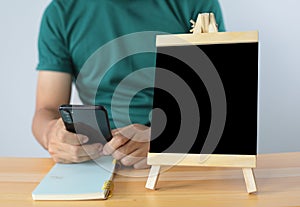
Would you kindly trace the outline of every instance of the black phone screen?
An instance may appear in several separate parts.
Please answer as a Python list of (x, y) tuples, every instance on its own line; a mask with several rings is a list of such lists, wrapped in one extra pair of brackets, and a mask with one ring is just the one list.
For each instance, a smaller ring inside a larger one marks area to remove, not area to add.
[(75, 105), (62, 105), (59, 109), (60, 113), (65, 125), (66, 129), (71, 132), (78, 134), (86, 135), (90, 139), (86, 144), (100, 143), (104, 144), (108, 142), (112, 137), (107, 112), (103, 106), (97, 106)]

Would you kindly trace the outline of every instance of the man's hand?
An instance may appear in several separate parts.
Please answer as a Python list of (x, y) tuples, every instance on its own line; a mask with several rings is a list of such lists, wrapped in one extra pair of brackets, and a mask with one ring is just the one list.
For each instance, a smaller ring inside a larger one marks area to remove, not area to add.
[(55, 162), (64, 163), (76, 163), (83, 162), (88, 160), (97, 158), (101, 156), (103, 147), (101, 143), (97, 143), (89, 145), (81, 145), (88, 141), (88, 137), (82, 135), (69, 132), (65, 129), (62, 119), (60, 119), (51, 121), (49, 124), (45, 134), (46, 138), (45, 138), (48, 142), (47, 148), (50, 154)]
[(132, 166), (137, 169), (148, 168), (147, 161), (146, 157), (149, 150), (150, 142), (150, 128), (146, 126), (138, 124), (134, 124), (125, 127), (113, 130), (112, 133), (113, 137), (111, 141), (106, 144), (103, 149), (103, 155), (112, 155), (115, 159), (120, 160), (121, 163), (126, 166)]

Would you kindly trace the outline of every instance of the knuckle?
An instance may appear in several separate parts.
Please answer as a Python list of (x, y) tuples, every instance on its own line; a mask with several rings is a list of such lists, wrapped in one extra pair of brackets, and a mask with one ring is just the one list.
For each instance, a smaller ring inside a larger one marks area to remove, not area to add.
[(122, 143), (122, 138), (119, 136), (117, 136), (115, 140), (115, 145), (118, 146), (122, 145), (123, 141)]
[(124, 158), (124, 153), (120, 152), (120, 150), (118, 150), (113, 153), (113, 157), (118, 160), (120, 160), (123, 156)]
[(68, 135), (67, 132), (66, 132), (62, 130), (61, 130), (58, 136), (59, 141), (63, 143), (67, 143), (68, 139)]
[(87, 146), (83, 145), (82, 148), (79, 148), (78, 147), (77, 153), (78, 155), (81, 150), (82, 149), (83, 150), (85, 154), (94, 154), (97, 150), (98, 149), (94, 147), (96, 146), (89, 145), (85, 145)]
[(126, 157), (125, 159), (124, 157), (121, 161), (122, 165), (127, 166), (131, 166), (133, 164), (131, 159), (130, 159)]
[(55, 149), (52, 144), (49, 144), (48, 149), (48, 151), (50, 155), (54, 155), (55, 153)]
[(101, 155), (96, 153), (97, 154), (90, 155), (89, 158), (92, 159), (96, 159), (100, 157), (101, 157)]
[(139, 124), (133, 124), (132, 127), (137, 130), (143, 130), (147, 127), (146, 126)]
[(104, 144), (103, 150), (106, 154), (110, 154), (112, 152), (112, 148), (110, 143), (109, 143), (105, 145)]
[(66, 141), (65, 135), (64, 137), (61, 133), (58, 137), (58, 140), (63, 143), (67, 142)]
[(71, 160), (73, 161), (71, 162), (77, 163), (81, 162), (79, 157), (75, 155), (76, 156), (72, 156)]
[(50, 155), (54, 155), (55, 154), (52, 148), (48, 148), (48, 151)]
[(70, 152), (73, 156), (77, 156), (79, 154), (80, 150), (81, 149), (77, 146), (72, 146), (74, 145), (70, 146)]
[(141, 167), (139, 165), (135, 164), (133, 166), (134, 169), (140, 169)]
[(147, 164), (147, 159), (145, 158), (143, 159), (137, 163), (136, 162), (133, 166), (134, 169), (145, 169), (150, 168), (150, 165)]
[(59, 159), (54, 157), (53, 158), (53, 159), (55, 163), (59, 163)]
[(131, 127), (136, 128), (140, 125), (138, 124), (132, 124)]
[(52, 157), (52, 158), (55, 163), (61, 163), (62, 161), (59, 157), (55, 156)]
[(125, 139), (124, 137), (120, 136), (116, 136), (115, 143), (117, 146), (120, 146), (124, 144), (126, 140)]

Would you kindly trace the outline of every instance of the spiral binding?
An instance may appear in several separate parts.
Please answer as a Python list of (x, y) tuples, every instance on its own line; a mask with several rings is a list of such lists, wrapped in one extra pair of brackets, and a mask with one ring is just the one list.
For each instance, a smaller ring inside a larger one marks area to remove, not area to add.
[(106, 181), (105, 181), (102, 187), (103, 192), (104, 191), (107, 190), (109, 192), (108, 197), (110, 198), (112, 196), (112, 192), (114, 188), (114, 185), (112, 181), (110, 180)]

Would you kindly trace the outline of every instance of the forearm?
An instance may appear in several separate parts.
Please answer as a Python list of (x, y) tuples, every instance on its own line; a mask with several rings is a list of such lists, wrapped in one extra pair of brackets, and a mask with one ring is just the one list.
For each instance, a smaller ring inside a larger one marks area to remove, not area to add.
[(32, 124), (32, 130), (33, 134), (38, 142), (46, 149), (48, 148), (48, 137), (47, 135), (52, 127), (57, 121), (58, 118), (59, 120), (59, 113), (57, 109), (49, 109), (44, 108), (40, 109), (35, 112)]

